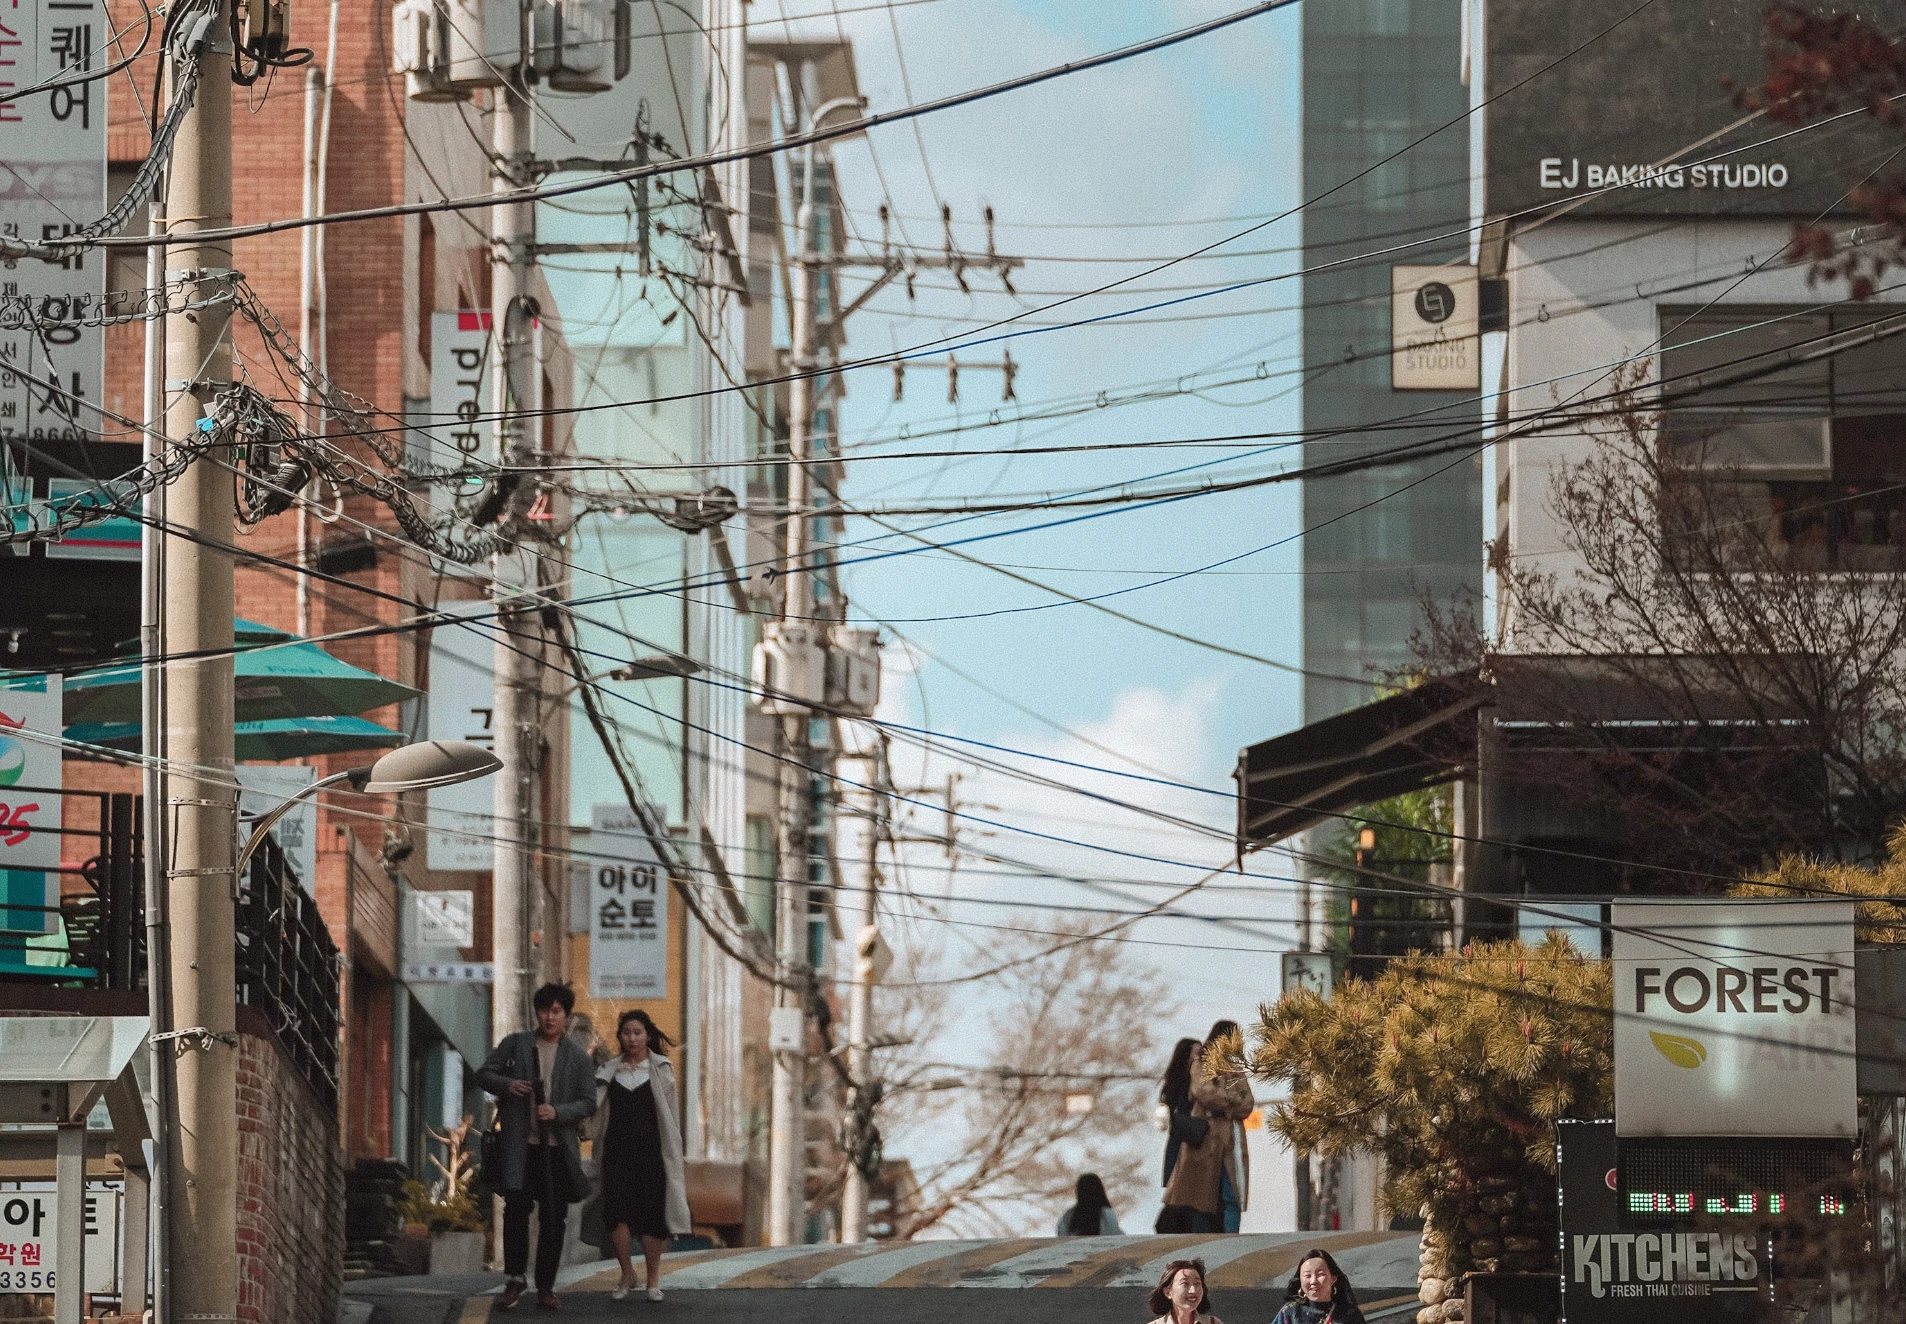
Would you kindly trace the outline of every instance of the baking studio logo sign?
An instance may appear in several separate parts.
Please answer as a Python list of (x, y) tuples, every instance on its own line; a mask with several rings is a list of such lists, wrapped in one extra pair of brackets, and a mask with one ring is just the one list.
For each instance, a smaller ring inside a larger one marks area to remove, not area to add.
[(1660, 1232), (1573, 1235), (1569, 1240), (1571, 1282), (1585, 1285), (1591, 1297), (1641, 1298), (1710, 1297), (1720, 1293), (1755, 1292), (1760, 1269), (1755, 1235), (1751, 1233)]
[(1685, 166), (1630, 163), (1585, 163), (1578, 158), (1543, 157), (1539, 167), (1540, 187), (1546, 190), (1601, 189), (1632, 187), (1683, 190), (1781, 189), (1789, 183), (1789, 169), (1784, 163), (1736, 162), (1715, 162)]

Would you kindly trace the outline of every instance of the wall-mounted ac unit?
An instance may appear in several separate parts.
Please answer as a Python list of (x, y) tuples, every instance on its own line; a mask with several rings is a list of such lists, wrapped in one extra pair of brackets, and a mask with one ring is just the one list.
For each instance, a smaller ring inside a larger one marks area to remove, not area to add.
[(826, 702), (826, 655), (815, 627), (805, 622), (772, 622), (765, 626), (762, 640), (756, 645), (753, 658), (753, 702), (762, 712), (778, 715), (800, 715)]

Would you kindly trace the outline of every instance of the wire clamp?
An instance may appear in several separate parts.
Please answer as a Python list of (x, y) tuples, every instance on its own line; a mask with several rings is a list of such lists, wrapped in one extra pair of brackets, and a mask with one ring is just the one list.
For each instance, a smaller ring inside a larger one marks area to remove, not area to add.
[[(150, 1035), (150, 1040), (154, 1045), (172, 1040), (178, 1044), (177, 1052), (182, 1055), (187, 1050), (208, 1051), (215, 1042), (234, 1048), (239, 1047), (239, 1037), (235, 1031), (215, 1031), (202, 1026)], [(201, 1318), (222, 1318), (226, 1317), (206, 1316)]]

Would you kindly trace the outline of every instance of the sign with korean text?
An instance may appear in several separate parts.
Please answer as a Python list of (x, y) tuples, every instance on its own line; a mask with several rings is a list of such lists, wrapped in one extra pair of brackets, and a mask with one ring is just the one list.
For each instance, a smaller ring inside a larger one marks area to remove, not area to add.
[(1467, 265), (1399, 265), (1392, 268), (1392, 343), (1391, 370), (1392, 390), (1479, 390), (1481, 382), (1479, 289), (1475, 267)]
[[(56, 1290), (55, 1271), (58, 1243), (56, 1192), (48, 1185), (35, 1183), (0, 1189), (0, 1294), (49, 1293)], [(118, 1245), (122, 1192), (97, 1188), (85, 1192), (84, 1278), (86, 1292), (110, 1293), (118, 1290)]]
[[(485, 626), (494, 621), (494, 608), (487, 603), (470, 603), (466, 612), (462, 604), (446, 604), (444, 609), (472, 622), (467, 625), (450, 621), (439, 623), (431, 632), (426, 714), (428, 739), (465, 742), (489, 749), (495, 744), (491, 727), (494, 687), (494, 630)], [(489, 871), (495, 862), (491, 828), (495, 793), (489, 778), (427, 790), (427, 867), (433, 870)]]
[[(240, 765), (234, 770), (240, 787), (238, 807), (248, 835), (251, 822), (290, 801), (310, 786), (316, 777), (316, 769), (307, 766)], [(317, 806), (314, 798), (299, 800), (269, 831), (297, 875), (305, 891), (315, 898)]]
[(62, 731), (61, 679), (57, 674), (0, 679), (0, 932), (48, 935), (59, 930), (59, 885), (62, 767), (59, 737)]
[(475, 914), (474, 893), (469, 890), (419, 891), (411, 893), (416, 917), (417, 935), (416, 940), (420, 945), (434, 947), (468, 948), (475, 945)]
[(431, 983), (490, 984), (494, 983), (494, 967), (492, 963), (419, 961), (404, 963), (402, 977), (406, 983)]
[(633, 812), (625, 806), (595, 805), (590, 843), (593, 861), (593, 882), (589, 898), (589, 939), (590, 997), (599, 999), (628, 998), (659, 999), (667, 995), (667, 876)]
[[(57, 239), (98, 219), (106, 209), (106, 83), (74, 81), (78, 75), (97, 73), (116, 52), (108, 46), (110, 27), (103, 0), (7, 0), (0, 8), (0, 95), (54, 83), (47, 91), (0, 104), (0, 234), (27, 240)], [(30, 299), (37, 327), (0, 331), (0, 438), (80, 440), (98, 432), (104, 370), (104, 328), (79, 324), (103, 302), (107, 259), (103, 252), (73, 253), (56, 263), (24, 258), (0, 264), (0, 295)]]
[(1626, 904), (1613, 907), (1614, 1051), (1616, 1122), (1619, 1136), (1853, 1137), (1856, 1129), (1856, 1089), (1853, 903), (1846, 901)]

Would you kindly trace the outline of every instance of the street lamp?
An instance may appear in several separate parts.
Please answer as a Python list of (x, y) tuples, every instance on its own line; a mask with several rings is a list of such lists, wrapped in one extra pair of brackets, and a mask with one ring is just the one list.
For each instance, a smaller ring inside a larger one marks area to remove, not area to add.
[(373, 794), (425, 790), (486, 777), (503, 767), (492, 752), (464, 742), (421, 741), (392, 750), (370, 766), (348, 769), (313, 782), (260, 818), (238, 854), (235, 871), (239, 877), (268, 832), (295, 804), (325, 789), (347, 782), (353, 791)]

